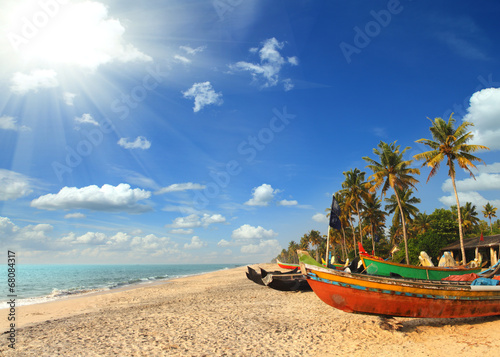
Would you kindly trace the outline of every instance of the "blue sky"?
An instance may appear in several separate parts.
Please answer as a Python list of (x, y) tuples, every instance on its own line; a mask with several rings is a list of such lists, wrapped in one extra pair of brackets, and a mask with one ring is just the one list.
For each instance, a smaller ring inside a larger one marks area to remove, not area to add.
[[(343, 172), (357, 167), (370, 174), (362, 157), (369, 156), (381, 140), (411, 147), (407, 158), (426, 149), (414, 141), (430, 137), (428, 118), (454, 116), (458, 123), (465, 119), (473, 123), (474, 142), (490, 147), (490, 151), (477, 153), (488, 165), (479, 165), (475, 181), (462, 171), (457, 174), (461, 202), (471, 201), (480, 211), (487, 202), (500, 207), (500, 125), (499, 26), (497, 16), (500, 6), (493, 2), (370, 1), (353, 3), (336, 1), (252, 1), (230, 0), (198, 1), (79, 1), (61, 0), (19, 1), (2, 0), (0, 35), (0, 221), (1, 247), (16, 251), (21, 263), (246, 263), (267, 261), (311, 229), (327, 232), (326, 209), (344, 179)], [(446, 166), (426, 184), (428, 169), (423, 168), (416, 194), (422, 201), (419, 210), (428, 212), (455, 204)]]

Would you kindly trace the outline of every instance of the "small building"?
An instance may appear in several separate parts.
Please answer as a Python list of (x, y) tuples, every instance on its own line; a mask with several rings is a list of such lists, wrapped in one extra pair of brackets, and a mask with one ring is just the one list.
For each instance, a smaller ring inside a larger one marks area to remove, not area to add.
[[(498, 261), (500, 246), (500, 234), (496, 234), (498, 235), (484, 236), (482, 241), (480, 236), (464, 239), (464, 247), (467, 261), (473, 260), (480, 252), (483, 259), (483, 264), (486, 260), (489, 262), (488, 266), (494, 265)], [(461, 256), (461, 249), (460, 240), (459, 240), (441, 249), (441, 255), (446, 251), (451, 251), (456, 259)]]

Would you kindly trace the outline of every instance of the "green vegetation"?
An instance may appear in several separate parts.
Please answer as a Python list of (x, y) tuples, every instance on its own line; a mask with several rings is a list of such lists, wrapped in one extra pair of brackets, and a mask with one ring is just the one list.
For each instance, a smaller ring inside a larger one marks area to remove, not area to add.
[[(418, 205), (421, 201), (414, 193), (415, 184), (419, 182), (415, 176), (420, 174), (419, 169), (411, 167), (413, 160), (404, 159), (404, 155), (410, 148), (400, 149), (396, 142), (388, 143), (381, 141), (373, 151), (377, 158), (363, 157), (372, 173), (365, 181), (366, 173), (356, 168), (343, 172), (345, 179), (340, 190), (334, 194), (340, 208), (339, 218), (343, 227), (339, 230), (330, 229), (330, 250), (337, 261), (357, 256), (357, 242), (362, 242), (363, 247), (371, 253), (386, 258), (393, 252), (393, 261), (405, 261), (411, 264), (418, 264), (418, 257), (421, 251), (426, 251), (436, 264), (441, 249), (460, 238), (461, 248), (461, 259), (469, 260), (473, 257), (466, 257), (463, 242), (464, 238), (487, 235), (489, 226), (489, 235), (500, 234), (500, 219), (493, 223), (491, 218), (496, 218), (496, 208), (487, 203), (481, 212), (488, 221), (482, 221), (478, 216), (478, 208), (469, 201), (460, 207), (455, 180), (455, 163), (475, 178), (471, 169), (476, 168), (473, 162), (484, 162), (470, 153), (483, 149), (488, 150), (486, 146), (466, 144), (474, 137), (467, 129), (473, 124), (464, 121), (457, 129), (452, 114), (446, 123), (442, 118), (435, 118), (430, 129), (433, 140), (421, 139), (416, 142), (429, 146), (431, 150), (414, 156), (413, 159), (424, 161), (423, 165), (431, 168), (427, 181), (438, 172), (440, 163), (444, 161), (449, 168), (448, 174), (451, 179), (457, 204), (449, 209), (437, 209), (430, 215), (419, 211)], [(301, 237), (298, 244), (292, 240), (287, 249), (283, 249), (277, 259), (284, 262), (298, 263), (296, 249), (306, 249), (319, 261), (325, 257), (327, 238), (316, 231), (312, 230)], [(391, 226), (386, 227), (386, 218), (392, 214)], [(394, 193), (389, 197), (385, 197), (389, 188)], [(330, 208), (326, 208), (326, 217), (330, 215)], [(384, 212), (382, 209), (382, 202), (385, 202)], [(376, 193), (380, 188), (380, 198)]]
[[(434, 141), (429, 139), (419, 139), (416, 143), (421, 143), (431, 148), (431, 150), (414, 156), (414, 160), (424, 160), (423, 166), (427, 165), (431, 170), (429, 175), (427, 181), (436, 174), (440, 166), (441, 162), (445, 160), (446, 164), (449, 168), (448, 175), (450, 176), (454, 190), (457, 205), (460, 209), (460, 205), (455, 180), (456, 175), (455, 166), (455, 160), (458, 166), (468, 172), (475, 179), (471, 169), (477, 167), (472, 162), (484, 162), (481, 159), (471, 154), (481, 149), (490, 150), (486, 147), (481, 145), (470, 145), (466, 143), (474, 137), (472, 133), (467, 131), (468, 127), (473, 126), (473, 124), (465, 121), (456, 129), (454, 127), (455, 121), (452, 113), (449, 118), (447, 123), (441, 118), (435, 118), (430, 129)], [(463, 243), (463, 227), (462, 223), (461, 210), (457, 209), (459, 227), (459, 234), (461, 247), (462, 257), (465, 257), (465, 251)]]

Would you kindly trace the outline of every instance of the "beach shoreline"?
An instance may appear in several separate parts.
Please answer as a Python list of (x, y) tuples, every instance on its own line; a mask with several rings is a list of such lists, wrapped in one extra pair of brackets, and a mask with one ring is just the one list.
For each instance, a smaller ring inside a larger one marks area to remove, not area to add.
[[(320, 301), (313, 292), (280, 292), (254, 283), (245, 277), (246, 266), (158, 282), (153, 285), (122, 288), (16, 308), (15, 350), (8, 347), (8, 333), (3, 333), (0, 350), (2, 356), (256, 356), (335, 356), (340, 354), (385, 356), (390, 355), (416, 356), (439, 355), (444, 351), (455, 356), (477, 356), (500, 349), (500, 317), (468, 319), (397, 319), (403, 326), (400, 331), (382, 329), (379, 318), (374, 316), (350, 314), (334, 309)], [(2, 332), (8, 331), (9, 323), (5, 309), (0, 310)], [(277, 264), (258, 264), (251, 267), (278, 270)]]

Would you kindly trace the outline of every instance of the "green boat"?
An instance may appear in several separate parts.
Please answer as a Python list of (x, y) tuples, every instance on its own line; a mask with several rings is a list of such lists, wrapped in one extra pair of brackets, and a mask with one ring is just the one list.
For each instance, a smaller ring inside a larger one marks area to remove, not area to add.
[(474, 273), (478, 273), (483, 269), (480, 267), (471, 268), (455, 267), (441, 267), (419, 266), (415, 266), (395, 263), (373, 258), (361, 256), (361, 259), (367, 274), (382, 276), (391, 276), (391, 273), (396, 274), (404, 278), (408, 278), (432, 280), (440, 280), (452, 275), (460, 275)]

